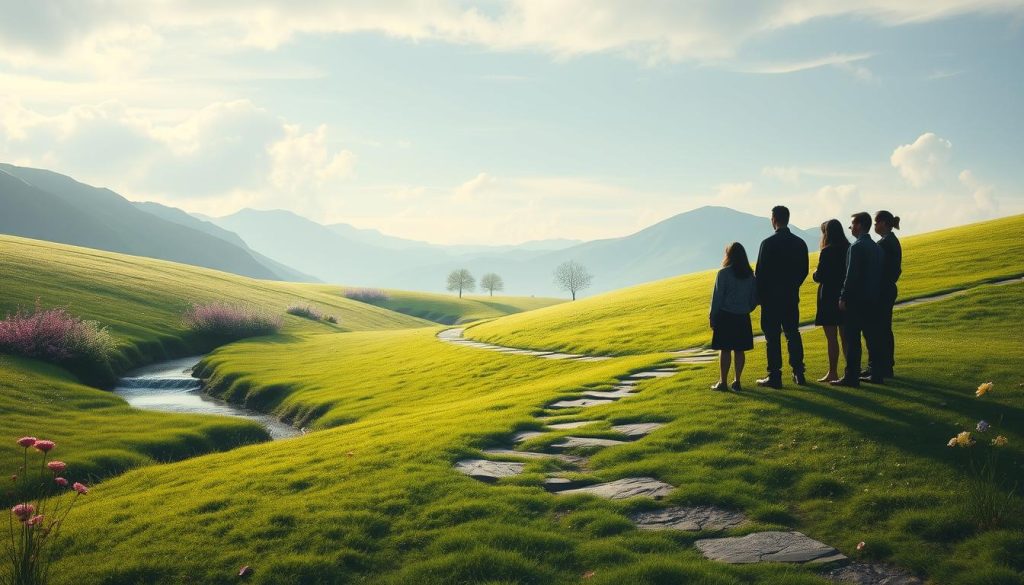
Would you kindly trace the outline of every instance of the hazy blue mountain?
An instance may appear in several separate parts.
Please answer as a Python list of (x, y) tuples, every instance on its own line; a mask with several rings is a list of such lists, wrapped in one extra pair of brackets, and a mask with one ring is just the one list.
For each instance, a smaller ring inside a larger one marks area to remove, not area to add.
[[(478, 277), (493, 270), (503, 277), (507, 294), (547, 296), (562, 294), (551, 280), (555, 266), (569, 259), (583, 263), (594, 275), (593, 285), (586, 295), (685, 273), (712, 268), (720, 265), (726, 243), (737, 241), (743, 243), (754, 262), (760, 241), (771, 234), (770, 220), (722, 207), (705, 207), (669, 218), (629, 236), (582, 243), (558, 249), (544, 249), (545, 241), (524, 246), (439, 246), (388, 236), (372, 230), (363, 230), (344, 224), (324, 226), (290, 212), (245, 210), (214, 222), (240, 235), (254, 250), (332, 283), (443, 292), (447, 273), (456, 268), (467, 268)], [(793, 232), (805, 238), (813, 250), (818, 238), (817, 229), (807, 233), (794, 227)], [(546, 243), (556, 248), (567, 240)]]
[(288, 211), (244, 209), (234, 214), (214, 219), (218, 225), (236, 233), (253, 249), (275, 260), (328, 282), (350, 285), (397, 288), (406, 281), (394, 275), (407, 268), (438, 261), (437, 253), (431, 248), (394, 249), (351, 239), (338, 233), (337, 226), (330, 227), (322, 225)]
[(111, 190), (89, 186), (57, 173), (0, 163), (0, 233), (15, 235), (191, 264), (258, 278), (281, 280), (283, 276), (257, 260), (250, 250), (205, 232), (170, 221), (142, 210)]
[(204, 219), (195, 214), (190, 214), (180, 209), (153, 202), (132, 202), (137, 208), (166, 220), (209, 234), (246, 250), (253, 256), (255, 260), (279, 276), (284, 280), (298, 282), (320, 282), (317, 278), (303, 273), (250, 249), (240, 236), (217, 225), (208, 219)]

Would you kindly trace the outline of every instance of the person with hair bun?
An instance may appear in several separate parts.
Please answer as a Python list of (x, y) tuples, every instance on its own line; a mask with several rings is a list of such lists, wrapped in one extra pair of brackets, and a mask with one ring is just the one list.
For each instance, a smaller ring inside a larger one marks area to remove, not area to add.
[(900, 229), (900, 218), (885, 210), (879, 210), (874, 217), (874, 231), (881, 237), (877, 242), (884, 252), (882, 277), (880, 285), (880, 294), (877, 309), (877, 325), (873, 335), (866, 337), (869, 358), (866, 371), (861, 372), (861, 379), (876, 379), (892, 377), (894, 373), (894, 337), (892, 327), (893, 308), (897, 297), (897, 283), (902, 271), (902, 251), (901, 246), (893, 230)]

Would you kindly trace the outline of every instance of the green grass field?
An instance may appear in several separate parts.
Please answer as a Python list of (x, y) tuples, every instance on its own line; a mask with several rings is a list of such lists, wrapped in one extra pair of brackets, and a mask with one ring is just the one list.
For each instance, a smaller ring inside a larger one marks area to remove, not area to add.
[(484, 319), (490, 319), (564, 303), (563, 299), (546, 298), (473, 295), (465, 295), (461, 298), (454, 294), (449, 295), (428, 293), (387, 290), (388, 299), (372, 303), (375, 305), (404, 314), (447, 325), (461, 324)]
[[(200, 455), (260, 439), (254, 426), (217, 417), (178, 417), (127, 409), (119, 399), (77, 384), (59, 369), (16, 358), (0, 364), (3, 429), (57, 438), (62, 459), (104, 475), (125, 471), (98, 484), (68, 520), (53, 576), (56, 583), (155, 584), (233, 582), (241, 564), (256, 569), (250, 582), (267, 584), (596, 583), (678, 584), (826, 583), (810, 568), (770, 564), (731, 566), (704, 560), (691, 545), (702, 533), (637, 531), (627, 514), (660, 505), (648, 500), (609, 501), (547, 494), (539, 487), (545, 473), (562, 467), (553, 461), (530, 461), (525, 474), (489, 486), (453, 471), (452, 462), (506, 442), (514, 431), (540, 428), (534, 416), (549, 402), (591, 388), (607, 388), (620, 376), (664, 362), (676, 339), (706, 341), (707, 274), (691, 275), (492, 321), (473, 329), (534, 327), (553, 340), (562, 326), (572, 348), (594, 347), (635, 354), (595, 363), (553, 361), (442, 344), (420, 320), (336, 299), (338, 309), (367, 310), (363, 331), (342, 331), (296, 318), (280, 335), (237, 342), (215, 350), (203, 363), (218, 395), (289, 418), (316, 431), (303, 437)], [(1024, 584), (1024, 398), (1021, 284), (979, 287), (964, 295), (897, 311), (897, 379), (887, 386), (838, 389), (818, 385), (734, 394), (711, 393), (717, 364), (684, 365), (680, 376), (643, 383), (641, 395), (567, 416), (621, 423), (659, 420), (667, 425), (640, 441), (599, 451), (581, 478), (596, 481), (647, 474), (678, 486), (664, 504), (714, 504), (744, 511), (753, 520), (730, 535), (771, 528), (800, 530), (858, 559), (892, 562), (942, 585)], [(1024, 273), (1024, 261), (1014, 256), (997, 267), (982, 244), (1014, 241), (1024, 218), (1017, 217), (906, 240), (905, 296), (916, 296)], [(163, 281), (135, 259), (117, 257), (121, 272), (84, 263), (54, 303), (89, 308), (101, 319), (104, 305), (154, 306), (158, 316), (135, 326), (129, 309), (113, 311), (120, 339), (155, 342), (177, 315), (160, 304), (186, 296), (191, 287)], [(984, 453), (945, 447), (950, 437), (983, 419), (1006, 438), (995, 484), (974, 482), (969, 457)], [(75, 262), (62, 262), (63, 250), (52, 249), (16, 270), (21, 296)], [(1005, 497), (1016, 485), (999, 527), (981, 529), (973, 506), (982, 485)], [(237, 298), (278, 302), (278, 285), (224, 276)], [(824, 337), (815, 331), (804, 335), (810, 375), (825, 372)], [(679, 316), (684, 282), (699, 283), (700, 308)], [(136, 291), (103, 284), (112, 273), (159, 283)], [(748, 358), (746, 385), (764, 370), (763, 345)], [(568, 431), (534, 438), (525, 446), (541, 450)], [(644, 310), (620, 311), (647, 290)], [(994, 380), (994, 392), (975, 398), (977, 384)], [(573, 435), (611, 436), (604, 425)], [(581, 306), (585, 309), (574, 324), (564, 311)], [(946, 239), (956, 239), (959, 247), (943, 251)], [(0, 463), (13, 461), (5, 444)], [(101, 454), (121, 449), (108, 463)], [(5, 254), (14, 244), (0, 239)]]
[[(612, 377), (661, 361), (663, 353), (585, 364), (504, 355), (438, 343), (428, 330), (305, 336), (286, 347), (253, 339), (220, 349), (207, 361), (219, 374), (244, 376), (248, 391), (274, 387), (285, 394), (282, 404), (325, 405), (317, 424), (327, 429), (304, 437), (134, 471), (101, 484), (71, 519), (74, 531), (58, 570), (63, 582), (142, 583), (223, 583), (242, 563), (254, 566), (258, 583), (570, 583), (592, 570), (598, 583), (818, 583), (810, 569), (767, 565), (732, 567), (702, 560), (691, 546), (696, 534), (640, 532), (632, 528), (625, 514), (651, 505), (648, 501), (612, 502), (552, 496), (536, 486), (554, 463), (532, 463), (530, 473), (491, 487), (457, 474), (450, 465), (476, 448), (497, 445), (514, 430), (536, 427), (529, 415), (564, 392), (607, 385)], [(1019, 583), (1024, 563), (1024, 527), (1018, 497), (1003, 529), (978, 531), (964, 502), (970, 496), (963, 452), (944, 446), (949, 437), (985, 418), (1010, 440), (1003, 457), (1003, 479), (1023, 477), (1024, 411), (1019, 366), (1024, 350), (1012, 341), (1022, 316), (1021, 285), (989, 287), (946, 301), (900, 311), (900, 379), (889, 386), (839, 390), (820, 386), (736, 395), (707, 392), (714, 365), (691, 366), (679, 377), (647, 383), (640, 396), (585, 413), (617, 423), (656, 419), (670, 424), (644, 440), (596, 453), (591, 474), (596, 480), (649, 474), (679, 486), (668, 503), (707, 503), (742, 509), (755, 521), (734, 534), (767, 528), (795, 528), (832, 544), (849, 555), (894, 562), (944, 583)], [(810, 334), (807, 340), (809, 364), (824, 364), (823, 340)], [(978, 381), (996, 380), (997, 390), (980, 400), (972, 394)], [(753, 373), (763, 368), (763, 355), (755, 350), (748, 366)], [(533, 439), (533, 447), (551, 442), (555, 436)], [(863, 539), (869, 546), (859, 556), (854, 546)]]
[[(472, 326), (465, 335), (472, 339), (517, 347), (615, 355), (681, 349), (710, 343), (711, 334), (707, 322), (715, 271), (706, 271), (643, 284), (580, 300)], [(903, 239), (903, 274), (899, 283), (900, 300), (941, 293), (982, 283), (1024, 275), (1024, 251), (1019, 242), (1024, 229), (1024, 214)], [(806, 323), (814, 319), (816, 286), (809, 277), (802, 288), (801, 316)], [(751, 315), (756, 329), (760, 310)], [(812, 273), (817, 262), (815, 253), (810, 260)]]

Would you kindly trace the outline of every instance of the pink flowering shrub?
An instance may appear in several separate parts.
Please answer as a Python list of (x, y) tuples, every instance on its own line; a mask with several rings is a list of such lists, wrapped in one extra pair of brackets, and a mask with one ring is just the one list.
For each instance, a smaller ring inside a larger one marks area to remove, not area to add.
[(272, 316), (252, 307), (222, 303), (213, 303), (202, 305), (195, 305), (185, 312), (183, 319), (186, 326), (197, 333), (236, 338), (266, 335), (275, 333), (280, 329), (281, 321), (280, 316)]
[(345, 297), (354, 300), (371, 304), (377, 302), (382, 302), (387, 301), (389, 297), (386, 292), (380, 289), (370, 288), (349, 288), (343, 293)]
[(86, 321), (72, 315), (62, 308), (43, 309), (38, 301), (32, 311), (21, 308), (14, 314), (8, 314), (0, 323), (0, 352), (13, 354), (60, 363), (75, 361), (108, 363), (116, 350), (116, 344), (106, 329), (94, 321)]
[[(33, 437), (22, 437), (15, 442), (23, 448), (23, 462), (16, 474), (12, 476), (16, 492), (23, 496), (10, 510), (8, 538), (4, 543), (4, 559), (0, 568), (0, 583), (7, 585), (43, 585), (47, 583), (51, 548), (58, 536), (64, 521), (78, 499), (89, 492), (89, 488), (80, 482), (75, 482), (68, 488), (70, 482), (63, 476), (68, 464), (57, 460), (48, 460), (50, 452), (57, 447), (53, 441), (37, 439)], [(41, 455), (40, 465), (30, 464), (30, 450)]]
[(289, 314), (309, 319), (318, 321), (323, 318), (323, 314), (317, 309), (309, 305), (292, 305), (285, 310)]

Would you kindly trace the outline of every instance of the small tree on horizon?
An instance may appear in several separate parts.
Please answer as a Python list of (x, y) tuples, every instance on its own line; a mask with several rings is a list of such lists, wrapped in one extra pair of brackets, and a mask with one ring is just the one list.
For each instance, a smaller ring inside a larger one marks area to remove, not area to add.
[(496, 273), (488, 273), (481, 278), (480, 285), (482, 290), (487, 290), (490, 294), (491, 297), (495, 291), (502, 291), (504, 287), (503, 279)]
[(475, 287), (475, 280), (471, 274), (466, 268), (453, 270), (448, 276), (447, 290), (455, 292), (457, 291), (460, 299), (464, 291), (473, 291)]
[(593, 277), (582, 264), (570, 260), (559, 265), (554, 272), (554, 282), (562, 289), (570, 292), (574, 301), (578, 292), (589, 287)]

